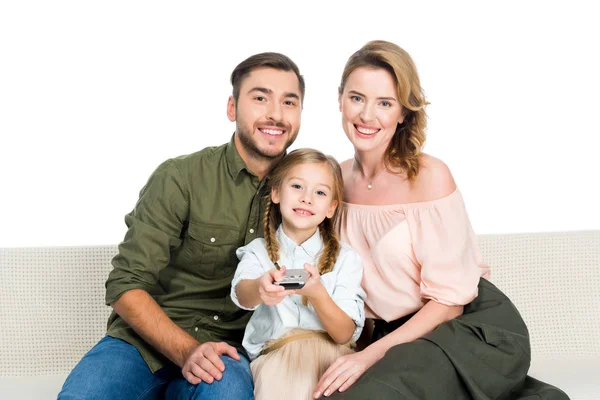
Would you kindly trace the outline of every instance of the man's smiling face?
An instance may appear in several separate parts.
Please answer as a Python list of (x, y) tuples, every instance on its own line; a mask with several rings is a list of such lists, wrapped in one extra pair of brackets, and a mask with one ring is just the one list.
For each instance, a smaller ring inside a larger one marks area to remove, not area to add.
[(236, 133), (248, 156), (261, 159), (275, 159), (283, 155), (288, 147), (293, 143), (297, 136), (300, 126), (302, 103), (300, 88), (298, 79), (294, 72), (278, 70), (268, 67), (253, 69), (242, 81), (237, 102), (231, 97), (228, 104), (228, 116), (230, 120), (236, 122)]

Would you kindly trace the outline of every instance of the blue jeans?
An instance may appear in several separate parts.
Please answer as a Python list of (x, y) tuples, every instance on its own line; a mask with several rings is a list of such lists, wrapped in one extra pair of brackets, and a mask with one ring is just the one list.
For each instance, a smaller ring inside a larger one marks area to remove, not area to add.
[(58, 397), (59, 400), (83, 399), (87, 400), (98, 399), (173, 399), (195, 400), (200, 399), (253, 399), (253, 383), (248, 360), (240, 354), (241, 361), (237, 361), (225, 355), (220, 357), (225, 365), (225, 370), (220, 381), (215, 380), (212, 384), (202, 383), (193, 385), (186, 381), (181, 374), (180, 368), (173, 364), (167, 365), (153, 374), (136, 348), (124, 341), (106, 335), (79, 362), (68, 376)]

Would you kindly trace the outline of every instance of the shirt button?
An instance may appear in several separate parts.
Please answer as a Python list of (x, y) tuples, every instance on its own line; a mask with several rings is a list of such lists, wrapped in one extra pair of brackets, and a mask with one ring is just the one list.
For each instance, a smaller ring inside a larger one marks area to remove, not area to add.
[(200, 329), (197, 327), (195, 327), (194, 330), (196, 332)]
[(252, 229), (249, 229), (249, 231), (251, 234), (254, 233), (254, 229), (250, 228)]
[(213, 317), (215, 321), (216, 321), (220, 318), (216, 315), (213, 316), (215, 317)]
[(213, 237), (211, 238), (210, 239), (211, 242), (215, 242), (216, 239)]

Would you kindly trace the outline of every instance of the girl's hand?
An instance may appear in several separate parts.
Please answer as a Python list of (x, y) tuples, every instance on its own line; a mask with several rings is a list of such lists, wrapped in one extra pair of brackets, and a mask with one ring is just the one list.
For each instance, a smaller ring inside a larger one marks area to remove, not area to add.
[(276, 285), (272, 282), (283, 280), (283, 275), (286, 271), (286, 267), (282, 267), (280, 270), (272, 269), (268, 271), (260, 278), (259, 285), (259, 293), (261, 301), (268, 306), (278, 305), (286, 296), (294, 294), (295, 290), (285, 290), (282, 286)]
[(337, 390), (342, 392), (349, 388), (363, 373), (382, 357), (366, 348), (365, 350), (344, 356), (337, 359), (325, 372), (319, 381), (313, 395), (316, 400), (322, 396), (320, 395), (328, 396)]
[(326, 288), (322, 285), (320, 278), (320, 274), (317, 268), (310, 264), (304, 263), (304, 268), (310, 275), (310, 277), (303, 287), (303, 288), (295, 291), (295, 293), (299, 295), (306, 296), (309, 300), (314, 299), (327, 294)]

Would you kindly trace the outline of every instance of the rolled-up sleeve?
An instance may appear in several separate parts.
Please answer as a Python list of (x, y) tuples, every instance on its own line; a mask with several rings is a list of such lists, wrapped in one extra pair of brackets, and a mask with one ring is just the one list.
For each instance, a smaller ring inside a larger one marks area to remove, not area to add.
[(489, 275), (489, 268), (483, 265), (475, 234), (471, 226), (462, 197), (458, 191), (439, 201), (432, 202), (425, 205), (419, 204), (407, 210), (407, 218), (416, 259), (421, 264), (421, 280), (420, 284), (421, 296), (426, 299), (430, 299), (445, 305), (464, 305), (470, 302), (477, 296), (479, 277)]
[(247, 245), (237, 249), (236, 254), (240, 261), (235, 272), (231, 285), (231, 291), (230, 295), (233, 302), (241, 309), (252, 311), (257, 309), (260, 304), (251, 308), (245, 307), (241, 305), (237, 296), (236, 289), (237, 285), (243, 280), (257, 279), (263, 275), (267, 270), (261, 262), (261, 252), (255, 251), (261, 249), (263, 239), (258, 238)]
[(134, 289), (142, 289), (147, 291), (156, 284), (160, 271), (169, 264), (171, 250), (180, 245), (182, 241), (180, 237), (184, 223), (188, 217), (189, 201), (189, 192), (181, 173), (174, 160), (168, 160), (157, 168), (141, 191), (139, 198), (132, 212), (125, 216), (125, 222), (128, 228), (124, 240), (118, 247), (118, 253), (112, 260), (113, 269), (109, 275), (106, 285), (106, 294), (105, 301), (107, 305), (111, 305), (126, 291)]
[(363, 269), (360, 257), (357, 253), (349, 248), (340, 255), (337, 262), (339, 266), (335, 286), (331, 296), (333, 301), (355, 322), (356, 326), (352, 339), (357, 341), (363, 329), (365, 320), (364, 307), (364, 303), (366, 295), (361, 285)]

